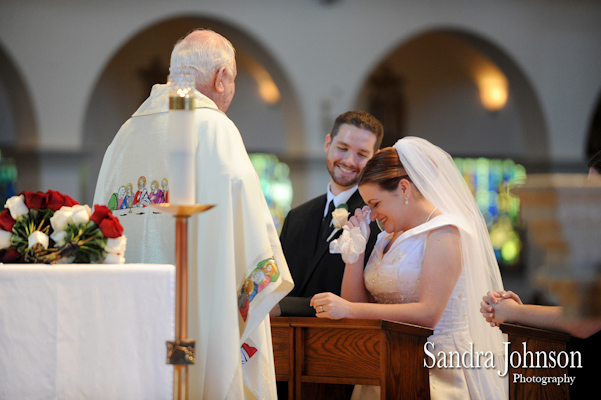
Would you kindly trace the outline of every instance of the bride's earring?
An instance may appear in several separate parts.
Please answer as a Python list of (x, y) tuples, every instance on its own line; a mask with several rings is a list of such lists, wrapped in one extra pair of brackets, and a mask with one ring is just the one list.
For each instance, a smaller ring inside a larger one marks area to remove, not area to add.
[(408, 199), (409, 198), (405, 197), (405, 202), (404, 200), (405, 205), (408, 205), (409, 203)]

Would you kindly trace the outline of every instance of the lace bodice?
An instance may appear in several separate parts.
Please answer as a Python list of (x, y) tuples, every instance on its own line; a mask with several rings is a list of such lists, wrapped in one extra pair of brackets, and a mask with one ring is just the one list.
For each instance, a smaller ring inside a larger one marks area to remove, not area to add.
[(383, 251), (390, 242), (392, 235), (382, 231), (379, 236), (364, 273), (365, 286), (372, 295), (377, 303), (387, 304), (416, 302), (419, 298), (422, 263), (426, 242), (427, 232), (417, 235), (412, 235), (405, 239), (401, 236), (393, 243), (384, 255)]
[(443, 214), (425, 223), (403, 233), (390, 245), (388, 251), (384, 254), (384, 250), (389, 244), (393, 235), (385, 232), (380, 233), (375, 246), (364, 273), (365, 286), (377, 302), (386, 304), (397, 303), (409, 303), (418, 301), (421, 284), (420, 278), (428, 233), (433, 229), (450, 224)]
[[(421, 285), (421, 275), (427, 236), (432, 230), (447, 225), (454, 225), (452, 218), (441, 215), (428, 222), (415, 228), (405, 232), (392, 243), (386, 253), (382, 252), (390, 242), (392, 235), (385, 232), (380, 234), (364, 273), (365, 286), (374, 298), (376, 302), (385, 304), (418, 302)], [(435, 329), (435, 333), (445, 330), (467, 329), (467, 320), (465, 294), (465, 275), (462, 271), (441, 319)]]

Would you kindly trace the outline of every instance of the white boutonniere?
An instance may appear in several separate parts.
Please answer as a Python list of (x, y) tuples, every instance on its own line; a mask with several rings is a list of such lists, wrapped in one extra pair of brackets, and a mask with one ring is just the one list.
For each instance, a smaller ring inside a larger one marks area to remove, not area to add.
[(347, 223), (350, 213), (348, 210), (348, 206), (344, 203), (336, 207), (332, 214), (332, 222), (335, 228), (326, 240), (328, 243), (332, 239), (337, 232), (342, 229), (343, 226)]

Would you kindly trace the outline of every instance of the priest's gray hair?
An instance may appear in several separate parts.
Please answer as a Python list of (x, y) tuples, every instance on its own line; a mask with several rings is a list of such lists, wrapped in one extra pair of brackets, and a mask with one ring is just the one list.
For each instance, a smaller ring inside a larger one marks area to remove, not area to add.
[(171, 55), (170, 70), (171, 75), (189, 74), (195, 76), (197, 88), (210, 83), (210, 81), (219, 68), (224, 67), (231, 72), (233, 71), (235, 59), (235, 49), (228, 39), (208, 29), (199, 29), (192, 32), (182, 39), (175, 45)]

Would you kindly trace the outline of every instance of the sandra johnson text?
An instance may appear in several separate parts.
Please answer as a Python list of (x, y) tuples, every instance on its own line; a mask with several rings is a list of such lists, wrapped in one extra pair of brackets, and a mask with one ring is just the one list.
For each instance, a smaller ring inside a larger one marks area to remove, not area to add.
[[(504, 365), (501, 365), (497, 372), (500, 376), (504, 376), (508, 373), (510, 365), (513, 368), (546, 368), (550, 369), (557, 368), (582, 368), (582, 359), (579, 351), (562, 351), (558, 352), (554, 351), (528, 351), (526, 342), (522, 342), (522, 351), (517, 351), (509, 352), (509, 348), (510, 342), (503, 342), (504, 346)], [(484, 352), (478, 351), (474, 351), (474, 347), (473, 343), (469, 342), (469, 350), (462, 353), (455, 351), (444, 352), (440, 351), (436, 352), (435, 344), (427, 341), (424, 345), (424, 351), (426, 355), (424, 359), (424, 366), (428, 368), (438, 367), (439, 368), (498, 368), (495, 364), (495, 359), (491, 351)]]

